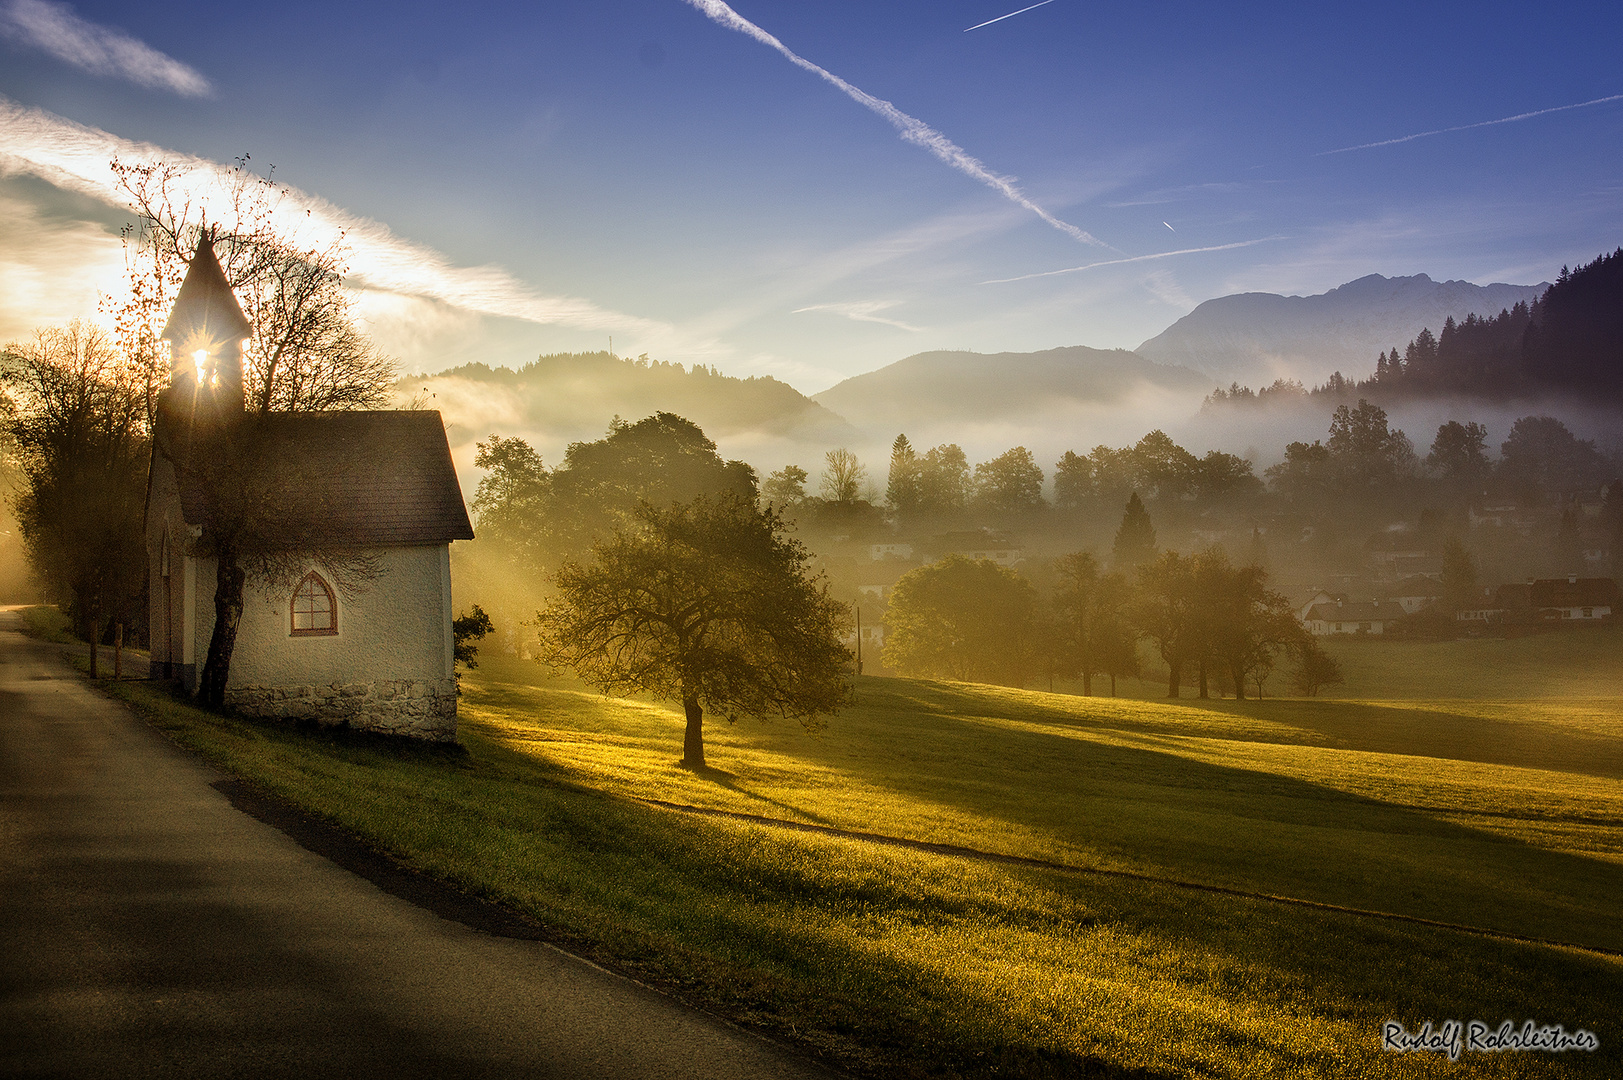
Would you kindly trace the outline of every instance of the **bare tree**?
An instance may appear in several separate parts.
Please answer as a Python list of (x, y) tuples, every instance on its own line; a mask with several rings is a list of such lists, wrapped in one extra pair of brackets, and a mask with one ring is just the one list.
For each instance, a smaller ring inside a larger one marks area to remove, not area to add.
[(227, 280), (253, 328), (242, 357), (246, 404), (253, 411), (321, 411), (375, 408), (387, 403), (397, 372), (394, 360), (380, 353), (352, 321), (352, 299), (343, 282), (349, 252), (343, 236), (312, 242), (274, 227), (283, 191), (272, 179), (252, 174), (244, 157), (232, 172), (227, 215), (210, 223), (183, 193), (184, 168), (171, 162), (111, 163), (117, 182), (140, 222), (124, 229), (127, 293), (110, 305), (122, 350), (147, 374), (149, 416), (167, 369), (158, 339), (201, 233), (208, 231)]
[(826, 452), (826, 467), (821, 478), (820, 489), (824, 498), (831, 502), (852, 503), (859, 499), (862, 482), (868, 474), (854, 453), (843, 447)]

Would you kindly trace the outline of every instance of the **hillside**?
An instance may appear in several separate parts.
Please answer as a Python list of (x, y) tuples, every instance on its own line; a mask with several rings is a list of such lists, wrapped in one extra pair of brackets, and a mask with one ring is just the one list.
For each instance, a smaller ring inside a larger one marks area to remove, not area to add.
[(749, 444), (772, 438), (828, 445), (849, 439), (851, 430), (844, 420), (781, 381), (768, 377), (735, 378), (697, 364), (688, 370), (679, 365), (596, 353), (544, 355), (517, 371), (475, 363), (432, 375), (409, 376), (399, 384), (402, 395), (428, 398), (425, 403), (444, 412), (455, 447), (495, 430), (532, 436), (545, 453), (555, 456), (568, 441), (599, 438), (614, 416), (632, 420), (661, 411), (674, 412), (698, 423), (711, 438)]
[(1527, 286), (1496, 283), (1482, 286), (1461, 280), (1438, 282), (1421, 273), (1411, 277), (1366, 276), (1316, 296), (1284, 296), (1268, 293), (1235, 294), (1206, 301), (1160, 334), (1139, 346), (1137, 353), (1159, 363), (1181, 365), (1207, 373), (1218, 381), (1265, 385), (1282, 376), (1311, 384), (1321, 382), (1337, 369), (1350, 377), (1362, 377), (1373, 369), (1376, 354), (1410, 341), (1425, 327), (1440, 329), (1450, 317), (1459, 323), (1471, 315), (1492, 316), (1519, 303), (1532, 303), (1549, 284)]
[(1034, 420), (1069, 408), (1112, 405), (1148, 392), (1201, 395), (1211, 387), (1208, 378), (1187, 368), (1152, 362), (1132, 352), (1074, 346), (1029, 353), (983, 354), (965, 351), (935, 351), (916, 354), (873, 372), (849, 378), (811, 399), (860, 426), (881, 430), (898, 430), (929, 421), (968, 424)]

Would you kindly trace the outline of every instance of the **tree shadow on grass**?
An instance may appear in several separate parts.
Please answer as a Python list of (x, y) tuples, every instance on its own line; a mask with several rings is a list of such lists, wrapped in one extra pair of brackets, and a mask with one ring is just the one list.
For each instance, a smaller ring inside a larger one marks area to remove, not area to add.
[[(842, 771), (859, 783), (889, 791), (920, 808), (943, 805), (985, 826), (966, 846), (1007, 851), (1009, 827), (1052, 840), (1054, 851), (1079, 851), (1103, 864), (1173, 878), (1611, 948), (1623, 948), (1623, 864), (1547, 849), (1456, 823), (1427, 812), (1273, 772), (1196, 761), (1165, 749), (1116, 745), (1064, 732), (1079, 722), (1054, 709), (1055, 731), (989, 722), (985, 717), (999, 710), (982, 697), (914, 685), (892, 702), (879, 702), (847, 722), (844, 741), (861, 747), (838, 757), (805, 740), (775, 742), (773, 748)], [(910, 822), (840, 822), (848, 827), (891, 833), (923, 828), (928, 812)], [(978, 706), (973, 716), (953, 715), (953, 707)]]
[[(1079, 697), (1055, 701), (1017, 692), (1009, 695), (999, 688), (919, 682), (917, 688), (870, 695), (919, 711), (947, 715), (970, 715), (1065, 726), (1091, 726), (1213, 736), (1238, 741), (1324, 746), (1367, 752), (1428, 757), (1567, 772), (1610, 779), (1623, 779), (1623, 740), (1540, 725), (1517, 723), (1423, 707), (1330, 699), (1163, 699), (1153, 703), (1096, 697)], [(1196, 726), (1213, 715), (1254, 720), (1277, 726), (1274, 730), (1228, 729), (1209, 733)], [(1132, 715), (1146, 704), (1165, 705), (1153, 719)], [(1180, 729), (1180, 719), (1187, 719), (1192, 726)]]

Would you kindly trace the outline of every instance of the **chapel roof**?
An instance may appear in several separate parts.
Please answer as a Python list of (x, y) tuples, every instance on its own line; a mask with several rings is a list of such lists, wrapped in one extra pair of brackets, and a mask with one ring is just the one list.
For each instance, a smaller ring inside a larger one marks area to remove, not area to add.
[[(260, 414), (256, 421), (266, 424), (264, 456), (322, 512), (316, 542), (346, 545), (386, 546), (441, 543), (474, 538), (439, 412), (430, 410)], [(189, 524), (205, 524), (207, 516), (206, 496), (198, 484), (188, 481), (188, 469), (179, 473), (183, 514)]]
[(196, 338), (217, 342), (237, 341), (249, 336), (251, 326), (228, 282), (213, 249), (212, 241), (206, 233), (200, 237), (168, 320), (160, 337), (181, 345)]

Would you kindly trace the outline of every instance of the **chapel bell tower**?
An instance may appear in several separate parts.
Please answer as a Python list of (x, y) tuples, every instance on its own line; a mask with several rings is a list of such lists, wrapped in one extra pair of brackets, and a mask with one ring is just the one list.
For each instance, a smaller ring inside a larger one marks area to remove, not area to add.
[(184, 409), (189, 399), (193, 416), (211, 412), (222, 417), (242, 413), (246, 407), (242, 368), (242, 346), (251, 333), (251, 325), (229, 285), (213, 249), (212, 234), (205, 229), (198, 242), (169, 319), (160, 336), (170, 343), (172, 360), (170, 395), (173, 405)]

